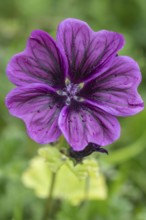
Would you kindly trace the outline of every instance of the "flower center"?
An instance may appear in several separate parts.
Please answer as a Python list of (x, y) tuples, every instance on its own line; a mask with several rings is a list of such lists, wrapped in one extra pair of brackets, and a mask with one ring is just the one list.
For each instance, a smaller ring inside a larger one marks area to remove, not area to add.
[(71, 80), (66, 79), (65, 82), (66, 86), (63, 90), (59, 90), (56, 92), (60, 95), (65, 97), (65, 103), (66, 105), (70, 105), (72, 100), (75, 100), (80, 102), (83, 101), (83, 97), (82, 99), (79, 95), (78, 97), (78, 92), (82, 89), (84, 84), (82, 83), (78, 84), (74, 84), (69, 81)]

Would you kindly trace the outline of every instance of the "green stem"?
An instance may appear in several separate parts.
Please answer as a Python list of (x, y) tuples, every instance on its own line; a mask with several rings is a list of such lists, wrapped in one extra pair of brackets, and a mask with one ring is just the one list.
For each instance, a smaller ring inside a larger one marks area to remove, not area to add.
[(85, 209), (86, 205), (88, 205), (89, 194), (90, 186), (90, 176), (88, 175), (85, 181), (86, 181), (85, 184), (85, 196), (84, 200), (81, 204), (80, 207), (83, 209)]
[(53, 201), (53, 194), (55, 183), (56, 178), (56, 174), (54, 171), (52, 174), (51, 183), (50, 185), (48, 198), (47, 198), (45, 206), (42, 220), (52, 220), (51, 217), (52, 213)]
[(88, 200), (89, 193), (90, 187), (90, 179), (89, 174), (86, 179), (85, 190), (85, 202), (89, 201)]

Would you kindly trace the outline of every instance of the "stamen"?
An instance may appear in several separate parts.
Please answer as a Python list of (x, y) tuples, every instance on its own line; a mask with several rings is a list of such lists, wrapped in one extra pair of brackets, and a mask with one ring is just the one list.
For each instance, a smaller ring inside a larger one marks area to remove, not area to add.
[(85, 100), (81, 97), (79, 96), (78, 96), (74, 96), (74, 100), (81, 102)]
[(81, 84), (78, 84), (79, 89), (82, 89), (84, 87), (84, 83), (79, 83)]
[(67, 97), (66, 102), (65, 100), (66, 105), (70, 105), (71, 103), (71, 98), (69, 97)]
[(65, 91), (61, 90), (57, 90), (57, 94), (61, 95), (62, 96), (66, 96), (67, 94)]
[(66, 105), (70, 105), (72, 100), (77, 100), (75, 101), (81, 102), (85, 100), (82, 97), (78, 96), (78, 92), (83, 88), (84, 84), (85, 83), (75, 84), (71, 83), (69, 79), (67, 77), (65, 81), (66, 86), (67, 87), (62, 90), (58, 90), (57, 93), (57, 94), (61, 96), (65, 96), (66, 100), (65, 101)]
[(70, 81), (67, 77), (65, 80), (65, 85), (67, 86), (72, 83)]

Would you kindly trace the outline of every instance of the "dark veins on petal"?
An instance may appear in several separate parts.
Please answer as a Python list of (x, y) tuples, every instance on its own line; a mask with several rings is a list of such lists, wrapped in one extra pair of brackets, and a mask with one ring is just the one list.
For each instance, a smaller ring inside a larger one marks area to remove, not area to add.
[[(125, 73), (128, 72), (128, 69), (127, 71), (123, 71), (119, 74), (114, 73), (112, 74), (109, 72), (113, 70), (112, 69), (111, 67), (108, 71), (104, 72), (105, 73), (101, 75), (84, 86), (82, 90), (80, 91), (79, 95), (83, 97), (84, 98), (90, 98), (94, 100), (95, 99), (100, 100), (100, 92), (112, 92), (110, 91), (121, 92), (119, 95), (121, 98), (122, 93), (125, 93), (126, 96), (127, 92), (127, 90), (130, 88), (125, 89), (119, 87), (119, 88), (113, 86), (113, 84), (110, 84), (110, 80), (113, 79), (114, 81), (114, 78), (119, 77), (126, 74), (126, 77), (128, 77), (128, 74)], [(105, 87), (103, 84), (104, 83), (108, 83), (109, 80), (109, 82), (108, 86)], [(129, 69), (129, 72), (131, 71), (130, 67)], [(131, 76), (129, 73), (129, 78)], [(120, 65), (117, 67), (120, 68)], [(116, 95), (118, 96), (118, 92)], [(115, 68), (114, 66), (113, 71)], [(120, 85), (120, 80), (119, 83)]]
[(23, 52), (13, 57), (8, 66), (7, 70), (11, 81), (15, 84), (19, 86), (26, 85), (30, 83), (41, 83), (47, 84), (52, 87), (55, 88), (60, 89), (64, 88), (65, 84), (66, 64), (64, 57), (57, 46), (56, 45), (55, 41), (46, 33), (41, 31), (34, 31), (28, 41), (26, 50)]
[[(64, 33), (64, 40), (63, 38), (65, 51), (67, 58), (72, 82), (80, 83), (84, 80), (86, 80), (89, 76), (91, 77), (95, 72), (99, 72), (108, 61), (118, 48), (119, 46), (117, 43), (117, 47), (112, 51), (114, 52), (110, 53), (110, 49), (111, 43), (113, 43), (114, 39), (112, 39), (109, 43), (107, 39), (105, 39), (104, 46), (101, 50), (100, 55), (98, 55), (95, 59), (93, 56), (95, 52), (96, 55), (96, 50), (100, 50), (99, 49), (101, 43), (99, 40), (97, 41), (96, 37), (91, 37), (89, 31), (87, 36), (86, 34), (82, 36), (82, 42), (84, 49), (84, 50), (83, 54), (80, 54), (80, 47), (76, 45), (76, 39), (78, 35), (82, 28), (81, 26), (76, 32), (72, 29), (71, 33), (72, 33), (70, 48), (67, 47), (69, 46), (65, 43), (69, 40), (67, 40), (67, 34), (65, 30)], [(72, 53), (70, 55), (69, 49)], [(107, 56), (104, 55), (107, 54)]]
[(139, 69), (135, 62), (131, 59), (126, 57), (116, 57), (114, 62), (110, 68), (102, 74), (95, 79), (85, 85), (82, 90), (80, 90), (79, 96), (83, 97), (84, 99), (88, 99), (94, 101), (95, 103), (107, 105), (111, 108), (117, 109), (116, 110), (116, 114), (120, 114), (121, 116), (124, 114), (129, 114), (129, 110), (134, 113), (134, 109), (136, 112), (136, 107), (143, 107), (143, 103), (141, 98), (138, 95), (136, 91), (138, 84), (139, 86), (140, 80), (140, 74)]
[(63, 75), (62, 72), (63, 72), (61, 59), (60, 56), (58, 49), (56, 47), (53, 42), (51, 42), (54, 48), (53, 49), (55, 48), (55, 51), (53, 51), (50, 45), (50, 49), (43, 38), (41, 38), (41, 41), (38, 39), (31, 37), (30, 40), (35, 41), (42, 49), (43, 50), (39, 49), (40, 54), (44, 55), (44, 56), (49, 58), (50, 60), (51, 58), (51, 62), (46, 63), (46, 61), (42, 59), (39, 58), (36, 52), (38, 49), (35, 51), (36, 48), (35, 45), (31, 45), (31, 49), (33, 57), (30, 57), (29, 59), (35, 62), (38, 68), (51, 76), (51, 79), (48, 78), (47, 83), (51, 84), (52, 86), (61, 85), (59, 84), (64, 84), (64, 80), (62, 76)]
[(19, 109), (20, 112), (23, 112), (24, 116), (28, 111), (28, 106), (26, 109), (25, 104), (34, 106), (32, 107), (34, 108), (30, 108), (29, 113), (39, 113), (44, 110), (47, 109), (45, 110), (53, 109), (54, 105), (60, 111), (61, 108), (63, 107), (64, 103), (63, 99), (62, 99), (55, 93), (47, 90), (49, 89), (41, 87), (37, 89), (37, 90), (33, 88), (30, 88), (29, 93), (30, 91), (29, 95), (25, 90), (23, 92), (23, 87), (21, 93), (15, 95), (14, 94), (12, 99), (10, 99), (11, 102), (9, 104), (11, 107), (11, 103), (12, 101), (12, 104), (15, 103), (15, 108)]

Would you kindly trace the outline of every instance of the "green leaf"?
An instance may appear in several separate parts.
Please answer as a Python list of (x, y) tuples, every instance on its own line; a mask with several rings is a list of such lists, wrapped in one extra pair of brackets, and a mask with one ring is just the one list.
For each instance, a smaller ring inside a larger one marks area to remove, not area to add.
[(134, 143), (130, 145), (115, 151), (110, 154), (110, 156), (105, 158), (105, 162), (106, 161), (110, 163), (117, 163), (115, 164), (123, 163), (123, 162), (128, 160), (136, 156), (142, 152), (146, 146), (146, 142), (145, 139), (146, 133), (144, 133), (140, 139)]
[(44, 147), (40, 149), (39, 150), (38, 152), (41, 157), (45, 159), (45, 161), (49, 167), (49, 168), (52, 172), (56, 172), (65, 162), (66, 164), (67, 158), (67, 157), (59, 152), (56, 145), (54, 148), (54, 146), (50, 146), (48, 147)]
[(72, 204), (77, 204), (86, 199), (92, 200), (97, 199), (106, 199), (107, 195), (107, 190), (105, 181), (104, 177), (100, 171), (99, 166), (96, 160), (92, 158), (85, 159), (82, 164), (77, 164), (79, 165), (74, 166), (73, 161), (63, 155), (59, 152), (57, 148), (53, 147), (46, 147), (38, 151), (40, 156), (35, 157), (32, 161), (31, 159), (30, 165), (27, 169), (23, 174), (22, 179), (23, 183), (28, 187), (33, 189), (38, 197), (42, 198), (46, 198), (48, 196), (50, 187), (51, 181), (52, 172), (57, 172), (57, 175), (55, 185), (54, 194), (54, 198), (57, 198), (69, 200)]

